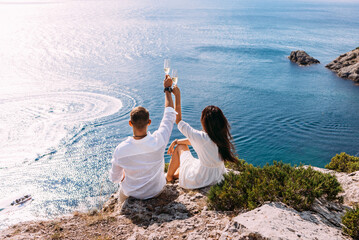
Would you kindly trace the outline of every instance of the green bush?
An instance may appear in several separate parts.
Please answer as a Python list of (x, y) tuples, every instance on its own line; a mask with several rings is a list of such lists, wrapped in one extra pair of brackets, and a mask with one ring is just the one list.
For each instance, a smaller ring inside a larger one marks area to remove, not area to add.
[(169, 165), (169, 163), (165, 163), (164, 172), (167, 173)]
[(329, 200), (342, 200), (338, 197), (338, 193), (342, 191), (340, 184), (334, 176), (316, 171), (311, 168), (297, 167), (274, 161), (272, 166), (268, 164), (263, 167), (258, 167), (240, 162), (239, 168), (243, 169), (239, 175), (231, 172), (224, 175), (224, 180), (220, 183), (212, 186), (208, 194), (208, 204), (210, 208), (218, 210), (232, 210), (253, 209), (268, 201), (280, 201), (300, 211), (309, 209), (316, 198), (325, 197)]
[(344, 152), (340, 153), (342, 154), (338, 154), (332, 158), (330, 163), (325, 166), (325, 168), (333, 170), (340, 172), (345, 172), (350, 173), (359, 170), (359, 157), (352, 156), (347, 154)]
[(241, 159), (237, 159), (237, 163), (236, 161), (235, 163), (226, 161), (225, 163), (225, 167), (231, 169), (238, 171), (242, 171), (241, 172), (245, 170), (248, 166), (253, 166), (252, 164), (248, 164), (245, 160)]
[(359, 206), (355, 206), (354, 209), (347, 211), (345, 215), (342, 218), (342, 222), (344, 226), (343, 229), (343, 231), (355, 239), (359, 239)]

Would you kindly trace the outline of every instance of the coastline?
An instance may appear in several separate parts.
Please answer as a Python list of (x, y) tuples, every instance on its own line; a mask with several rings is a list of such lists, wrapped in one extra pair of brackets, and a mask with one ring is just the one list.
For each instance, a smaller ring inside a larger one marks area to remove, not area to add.
[(351, 173), (341, 173), (322, 168), (311, 167), (315, 170), (326, 173), (334, 174), (344, 189), (342, 195), (344, 199), (344, 205), (337, 204), (317, 199), (311, 211), (298, 212), (290, 207), (278, 202), (268, 202), (251, 211), (234, 212), (230, 211), (214, 211), (208, 209), (206, 195), (211, 187), (195, 190), (186, 190), (179, 187), (178, 183), (167, 184), (164, 191), (159, 197), (143, 201), (129, 198), (122, 207), (117, 204), (117, 193), (113, 194), (100, 211), (91, 211), (87, 213), (75, 212), (73, 214), (46, 221), (33, 221), (16, 224), (0, 232), (0, 239), (133, 239), (197, 239), (201, 238), (224, 239), (291, 239), (299, 235), (306, 239), (317, 237), (317, 239), (352, 239), (341, 232), (341, 217), (349, 207), (359, 203), (359, 171)]

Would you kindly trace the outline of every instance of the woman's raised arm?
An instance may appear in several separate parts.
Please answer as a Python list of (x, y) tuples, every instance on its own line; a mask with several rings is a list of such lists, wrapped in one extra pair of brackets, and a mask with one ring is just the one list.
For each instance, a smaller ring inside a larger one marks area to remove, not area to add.
[(175, 111), (177, 112), (176, 119), (176, 124), (177, 124), (182, 120), (181, 109), (181, 95), (180, 90), (176, 84), (173, 88), (173, 91), (172, 91), (175, 96)]

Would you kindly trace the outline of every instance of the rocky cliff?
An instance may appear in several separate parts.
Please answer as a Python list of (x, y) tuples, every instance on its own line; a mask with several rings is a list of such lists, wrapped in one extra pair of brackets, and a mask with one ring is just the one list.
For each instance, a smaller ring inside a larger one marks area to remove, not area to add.
[(279, 202), (267, 202), (260, 207), (248, 212), (219, 212), (208, 209), (206, 204), (209, 187), (198, 190), (185, 190), (179, 187), (177, 183), (166, 185), (165, 189), (159, 197), (143, 201), (132, 198), (127, 199), (123, 205), (118, 204), (118, 194), (113, 194), (100, 212), (80, 213), (50, 221), (32, 222), (19, 224), (1, 232), (0, 239), (321, 239), (325, 240), (346, 239), (351, 239), (341, 233), (341, 216), (349, 206), (359, 202), (359, 171), (349, 174), (336, 172), (324, 169), (316, 168), (314, 169), (336, 175), (344, 189), (344, 205), (317, 199), (311, 211), (299, 212)]
[(355, 82), (359, 83), (359, 48), (358, 48), (341, 55), (330, 63), (326, 65), (327, 68), (337, 73), (338, 76), (342, 78), (347, 78), (354, 81)]

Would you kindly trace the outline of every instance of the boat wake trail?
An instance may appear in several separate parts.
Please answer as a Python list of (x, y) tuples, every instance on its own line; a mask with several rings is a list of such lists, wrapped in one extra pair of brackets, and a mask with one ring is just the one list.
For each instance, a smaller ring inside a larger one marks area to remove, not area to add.
[(106, 117), (113, 115), (118, 115), (119, 111), (123, 108), (123, 104), (121, 100), (117, 98), (97, 93), (85, 92), (55, 92), (53, 93), (40, 94), (8, 99), (0, 102), (0, 132), (0, 163), (20, 164), (29, 160), (38, 160), (45, 156), (56, 153), (58, 146), (66, 144), (67, 139), (70, 139), (77, 135), (89, 125), (94, 124), (104, 124), (100, 120), (109, 121)]

